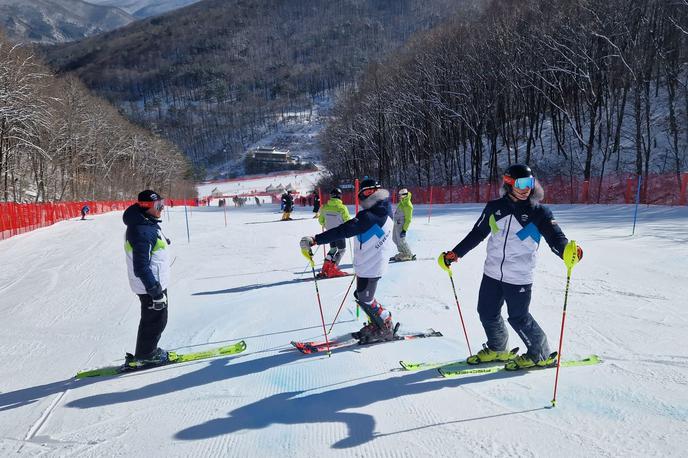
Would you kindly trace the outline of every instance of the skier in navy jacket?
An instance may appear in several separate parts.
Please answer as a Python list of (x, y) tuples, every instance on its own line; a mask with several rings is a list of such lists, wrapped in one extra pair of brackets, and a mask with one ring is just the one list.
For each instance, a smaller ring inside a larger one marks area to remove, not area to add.
[[(540, 242), (542, 236), (554, 253), (561, 258), (568, 240), (558, 225), (550, 210), (539, 203), (544, 197), (544, 191), (528, 166), (518, 164), (510, 166), (504, 176), (503, 197), (488, 202), (480, 217), (468, 235), (450, 251), (441, 254), (446, 267), (464, 256), (489, 236), (484, 272), (479, 292), (478, 311), (488, 341), (479, 352), (466, 360), (470, 364), (495, 361), (506, 361), (506, 369), (513, 370), (535, 366), (546, 366), (556, 363), (556, 355), (550, 353), (546, 335), (529, 312), (533, 274)], [(501, 316), (501, 308), (506, 300), (509, 323), (526, 345), (527, 352), (519, 356), (507, 350), (508, 333)], [(578, 258), (583, 258), (582, 249), (578, 246)]]
[(393, 229), (392, 209), (389, 199), (389, 191), (382, 189), (374, 179), (366, 179), (361, 182), (359, 198), (363, 209), (353, 218), (336, 227), (312, 237), (302, 237), (300, 247), (309, 249), (315, 245), (320, 245), (355, 236), (354, 247), (354, 270), (357, 277), (357, 286), (354, 295), (356, 301), (371, 321), (358, 332), (351, 334), (363, 342), (385, 341), (393, 339), (395, 327), (392, 321), (391, 313), (383, 307), (374, 297), (378, 282), (387, 269)]
[[(138, 295), (141, 305), (141, 316), (139, 324), (135, 354), (133, 359), (148, 364), (165, 363), (168, 358), (167, 351), (156, 347), (167, 324), (167, 292), (170, 270), (168, 246), (170, 242), (162, 233), (159, 225), (161, 214), (164, 208), (164, 201), (160, 195), (149, 189), (138, 194), (138, 202), (127, 208), (123, 215), (123, 221), (127, 227), (125, 235), (125, 251), (130, 285), (134, 293)], [(129, 354), (127, 363), (131, 363), (132, 358)]]

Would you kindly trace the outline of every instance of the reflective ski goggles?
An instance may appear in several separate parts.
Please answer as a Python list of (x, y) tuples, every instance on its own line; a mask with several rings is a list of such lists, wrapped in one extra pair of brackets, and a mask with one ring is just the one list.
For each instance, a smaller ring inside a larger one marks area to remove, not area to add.
[(367, 198), (368, 197), (377, 191), (378, 188), (372, 187), (371, 188), (367, 188), (360, 191), (359, 193), (359, 197), (363, 198)]
[(164, 199), (159, 199), (161, 200), (151, 201), (139, 201), (138, 204), (140, 207), (150, 209), (148, 208), (153, 208), (158, 211), (162, 211), (163, 210), (165, 206)]
[(534, 177), (526, 177), (514, 179), (514, 178), (508, 176), (504, 176), (504, 183), (512, 186), (518, 189), (530, 189), (534, 188), (535, 181)]

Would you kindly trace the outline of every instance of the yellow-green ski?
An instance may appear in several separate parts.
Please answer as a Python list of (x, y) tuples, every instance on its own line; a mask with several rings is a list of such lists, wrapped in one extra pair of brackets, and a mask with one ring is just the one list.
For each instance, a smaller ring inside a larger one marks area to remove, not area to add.
[(243, 352), (247, 347), (243, 340), (231, 345), (223, 346), (204, 351), (189, 353), (183, 353), (169, 352), (169, 360), (162, 364), (153, 364), (140, 367), (133, 367), (125, 365), (112, 366), (89, 370), (81, 371), (76, 374), (75, 378), (80, 379), (89, 377), (112, 376), (124, 373), (136, 371), (173, 364), (206, 359), (235, 354)]

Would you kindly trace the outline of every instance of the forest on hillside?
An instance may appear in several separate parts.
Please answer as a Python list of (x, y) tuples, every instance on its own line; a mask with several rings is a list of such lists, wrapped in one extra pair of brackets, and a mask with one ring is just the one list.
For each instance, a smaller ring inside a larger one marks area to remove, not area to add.
[(492, 2), (481, 17), (472, 23), (447, 23), (420, 35), (401, 50), (388, 57), (381, 65), (370, 65), (355, 90), (342, 93), (324, 135), (325, 163), (336, 180), (347, 180), (364, 175), (374, 176), (390, 185), (464, 184), (497, 179), (508, 165), (519, 162), (530, 163), (540, 175), (562, 175), (586, 179), (611, 173), (674, 173), (680, 186), (679, 172), (688, 170), (688, 1), (636, 0), (506, 0)]
[(116, 105), (137, 124), (148, 127), (179, 146), (197, 166), (230, 160), (243, 153), (245, 148), (281, 122), (309, 110), (315, 96), (352, 84), (356, 75), (371, 61), (397, 48), (418, 30), (431, 28), (458, 10), (462, 16), (471, 16), (482, 2), (478, 0), (264, 0), (205, 0), (177, 12), (135, 23), (122, 29), (75, 43), (45, 49), (51, 65), (60, 72), (76, 75), (90, 88)]
[(0, 202), (31, 202), (95, 200), (130, 200), (142, 189), (152, 187), (164, 195), (190, 196), (195, 195), (190, 174), (190, 165), (179, 149), (169, 142), (129, 122), (110, 104), (92, 94), (73, 76), (57, 78), (37, 58), (30, 49), (13, 44), (0, 34)]

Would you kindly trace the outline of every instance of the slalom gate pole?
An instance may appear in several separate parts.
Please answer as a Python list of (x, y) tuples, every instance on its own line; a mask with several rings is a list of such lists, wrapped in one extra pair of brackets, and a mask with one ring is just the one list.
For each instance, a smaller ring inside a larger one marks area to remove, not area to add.
[(639, 175), (638, 178), (637, 190), (636, 195), (636, 200), (634, 214), (633, 226), (632, 235), (634, 235), (636, 225), (638, 208), (640, 200), (641, 187), (642, 183), (642, 175)]
[(187, 240), (189, 244), (190, 242), (190, 234), (188, 216), (187, 207), (187, 203), (185, 200), (185, 204), (184, 206), (186, 223), (187, 235)]
[(334, 325), (335, 324), (344, 304), (351, 288), (356, 278), (356, 276), (355, 275), (351, 276), (353, 277), (351, 282), (346, 292), (333, 321), (328, 331), (327, 330), (327, 334), (330, 334)]
[(567, 306), (567, 302), (570, 283), (571, 273), (574, 266), (578, 261), (577, 247), (576, 242), (572, 240), (567, 245), (564, 251), (563, 258), (567, 268), (567, 278), (565, 290), (565, 296), (562, 317), (560, 336), (559, 345), (557, 355), (557, 364), (554, 387), (553, 397), (551, 401), (551, 407), (555, 407), (560, 366), (562, 358), (562, 353), (564, 330)]
[(308, 259), (312, 270), (316, 292), (317, 302), (318, 302), (322, 325), (327, 348), (327, 353), (328, 357), (331, 357), (331, 353), (329, 339), (328, 334), (326, 331), (325, 327), (323, 311), (317, 281), (317, 277), (315, 271), (315, 264), (313, 258), (313, 254), (310, 249), (302, 249), (302, 255)]
[(224, 217), (225, 227), (227, 227), (227, 214), (226, 205), (223, 206), (224, 212)]

